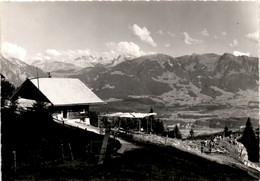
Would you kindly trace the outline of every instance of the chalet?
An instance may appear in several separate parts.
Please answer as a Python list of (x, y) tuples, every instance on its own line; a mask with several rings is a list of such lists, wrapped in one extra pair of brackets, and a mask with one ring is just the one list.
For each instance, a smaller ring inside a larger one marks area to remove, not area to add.
[(60, 120), (73, 119), (78, 118), (82, 119), (82, 118), (86, 117), (89, 110), (89, 106), (95, 104), (103, 104), (104, 102), (96, 95), (82, 82), (78, 79), (72, 78), (33, 78), (31, 79), (26, 79), (25, 81), (14, 94), (11, 98), (12, 101), (22, 102), (26, 102), (25, 106), (30, 107), (29, 104), (34, 102), (39, 101), (46, 103), (51, 109), (54, 117)]

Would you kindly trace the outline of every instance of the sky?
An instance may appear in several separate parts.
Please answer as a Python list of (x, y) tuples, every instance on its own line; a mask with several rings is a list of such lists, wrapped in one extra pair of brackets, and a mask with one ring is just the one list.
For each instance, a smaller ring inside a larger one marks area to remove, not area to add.
[(92, 55), (98, 57), (114, 58), (121, 54), (128, 54), (139, 56), (156, 53), (163, 53), (176, 57), (184, 55), (210, 53), (222, 54), (226, 52), (236, 55), (245, 55), (258, 57), (258, 2), (191, 2), (171, 2), (166, 2), (29, 2), (9, 2), (2, 3), (1, 12), (1, 52), (6, 57), (15, 57), (27, 62), (34, 60), (42, 60), (73, 59), (81, 56)]

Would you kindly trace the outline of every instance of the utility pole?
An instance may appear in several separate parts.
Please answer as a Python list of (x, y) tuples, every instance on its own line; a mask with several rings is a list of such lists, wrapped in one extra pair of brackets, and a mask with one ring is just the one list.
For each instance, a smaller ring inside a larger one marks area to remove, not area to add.
[(17, 165), (16, 162), (16, 151), (13, 151), (13, 169), (16, 174)]
[(103, 164), (105, 157), (107, 147), (110, 133), (110, 129), (108, 128), (106, 128), (105, 131), (105, 135), (103, 140), (102, 145), (100, 152), (98, 164), (101, 165), (99, 164)]
[(39, 83), (38, 68), (39, 67), (36, 67), (37, 71), (37, 85), (39, 90), (40, 90)]

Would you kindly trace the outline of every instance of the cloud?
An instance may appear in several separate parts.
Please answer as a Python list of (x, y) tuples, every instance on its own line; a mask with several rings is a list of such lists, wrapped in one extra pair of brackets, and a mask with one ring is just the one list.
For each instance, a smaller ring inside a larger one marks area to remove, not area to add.
[(48, 60), (52, 59), (48, 56), (44, 56), (44, 59)]
[(209, 34), (206, 28), (205, 28), (199, 33), (204, 36), (209, 36)]
[(169, 31), (168, 30), (168, 34), (172, 37), (173, 37), (177, 36), (173, 33)]
[(60, 50), (52, 49), (48, 49), (43, 53), (38, 53), (34, 55), (28, 57), (27, 63), (31, 64), (33, 61), (38, 60), (43, 61), (48, 60), (65, 62), (70, 63), (72, 62), (70, 61), (76, 58), (84, 56), (88, 56), (91, 55), (92, 52), (88, 49), (69, 50)]
[(132, 42), (128, 42), (124, 41), (123, 42), (119, 42), (116, 46), (117, 46), (116, 49), (119, 53), (126, 54), (131, 54), (137, 56), (139, 56), (143, 54), (143, 53), (138, 45)]
[(258, 43), (259, 41), (259, 35), (257, 30), (256, 32), (247, 34), (246, 37), (251, 40)]
[(47, 54), (51, 56), (59, 56), (62, 54), (60, 52), (54, 49), (48, 49), (46, 50), (46, 54)]
[(225, 36), (228, 34), (225, 32), (221, 32), (222, 35)]
[(65, 54), (71, 57), (77, 57), (84, 56), (88, 56), (92, 54), (91, 50), (87, 49), (82, 50), (84, 49), (80, 49), (78, 50), (69, 50), (61, 51), (62, 54)]
[(238, 56), (250, 56), (250, 53), (249, 52), (245, 53), (237, 51), (233, 51), (233, 55)]
[(189, 45), (203, 43), (203, 41), (202, 40), (194, 39), (186, 32), (183, 33), (183, 34), (185, 38), (184, 41), (185, 43)]
[(44, 54), (40, 53), (37, 53), (36, 56), (42, 56)]
[(168, 42), (166, 45), (165, 43), (165, 47), (169, 48), (171, 46)]
[(214, 35), (215, 40), (216, 39), (218, 39), (220, 38), (216, 35)]
[(60, 51), (53, 49), (49, 49), (45, 51), (45, 53), (46, 55), (54, 58), (54, 59), (57, 58), (65, 58), (67, 57), (72, 58), (76, 58), (82, 56), (87, 56), (91, 55), (91, 51), (89, 49), (85, 49), (71, 50), (58, 50)]
[(228, 45), (231, 47), (239, 46), (238, 45), (238, 41), (239, 40), (235, 39)]
[(140, 48), (138, 45), (132, 42), (130, 42), (122, 41), (118, 43), (112, 42), (107, 43), (106, 45), (108, 49), (108, 51), (102, 53), (107, 57), (110, 58), (114, 58), (121, 54), (126, 55), (133, 55), (138, 57), (143, 55), (145, 54)]
[(162, 30), (160, 30), (157, 32), (159, 35), (163, 35), (164, 34)]
[(107, 51), (102, 53), (106, 58), (108, 58), (112, 59), (118, 57), (120, 55), (132, 55), (136, 57), (139, 57), (145, 55), (151, 54), (155, 54), (157, 52), (145, 52), (136, 44), (132, 42), (122, 41), (117, 43), (113, 42), (106, 43), (106, 45), (108, 49)]
[(152, 37), (151, 38), (149, 30), (145, 27), (142, 28), (135, 24), (134, 24), (132, 28), (131, 28), (136, 36), (140, 38), (142, 41), (147, 43), (154, 47), (157, 47), (157, 45), (154, 41)]
[(5, 42), (2, 44), (1, 53), (4, 55), (2, 56), (9, 58), (7, 57), (12, 57), (17, 58), (21, 60), (24, 60), (27, 54), (27, 51), (23, 48), (17, 45), (13, 44), (9, 42)]

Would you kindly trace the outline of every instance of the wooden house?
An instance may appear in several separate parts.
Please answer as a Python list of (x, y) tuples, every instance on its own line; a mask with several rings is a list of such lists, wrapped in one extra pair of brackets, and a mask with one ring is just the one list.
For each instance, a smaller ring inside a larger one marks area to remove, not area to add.
[(18, 89), (11, 98), (12, 102), (13, 101), (21, 99), (23, 100), (28, 100), (28, 102), (39, 101), (46, 103), (51, 109), (54, 117), (61, 120), (65, 119), (80, 119), (85, 118), (89, 110), (89, 106), (95, 104), (103, 104), (104, 102), (94, 93), (82, 82), (78, 79), (74, 78), (34, 78), (32, 79), (26, 79), (25, 81)]

